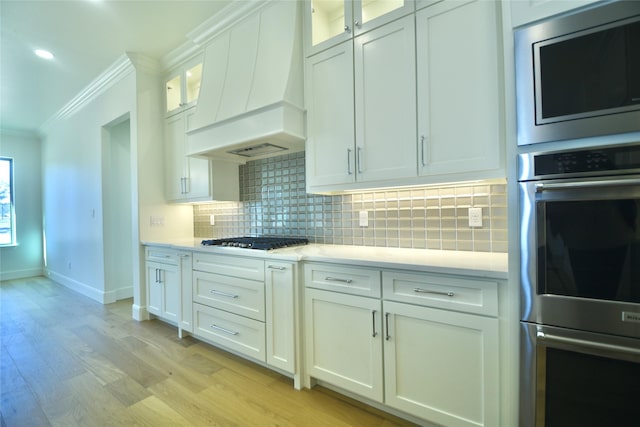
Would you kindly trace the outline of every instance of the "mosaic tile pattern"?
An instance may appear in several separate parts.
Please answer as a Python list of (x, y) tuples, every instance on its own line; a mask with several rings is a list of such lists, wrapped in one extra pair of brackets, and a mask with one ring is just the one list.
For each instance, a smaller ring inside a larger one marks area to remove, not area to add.
[[(485, 184), (465, 186), (433, 187), (387, 190), (336, 195), (318, 195), (305, 193), (304, 152), (253, 161), (240, 167), (240, 202), (218, 202), (194, 206), (194, 233), (197, 238), (222, 238), (249, 235), (297, 236), (306, 237), (313, 243), (491, 252), (507, 252), (507, 213), (506, 184)], [(483, 227), (471, 229), (468, 224), (468, 211), (470, 207), (482, 207)], [(368, 212), (369, 227), (359, 227), (359, 211)], [(215, 226), (208, 225), (210, 214), (215, 215)]]

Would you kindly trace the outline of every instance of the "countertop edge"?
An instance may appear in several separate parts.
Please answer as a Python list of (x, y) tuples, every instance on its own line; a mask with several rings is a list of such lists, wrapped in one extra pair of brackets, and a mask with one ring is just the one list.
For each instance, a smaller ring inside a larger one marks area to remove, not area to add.
[(504, 253), (496, 253), (393, 248), (313, 244), (266, 251), (224, 247), (203, 247), (199, 240), (158, 241), (140, 241), (141, 245), (168, 248), (180, 251), (191, 251), (257, 258), (293, 262), (319, 262), (376, 268), (409, 270), (429, 273), (462, 275), (487, 279), (506, 280), (508, 276), (508, 255)]

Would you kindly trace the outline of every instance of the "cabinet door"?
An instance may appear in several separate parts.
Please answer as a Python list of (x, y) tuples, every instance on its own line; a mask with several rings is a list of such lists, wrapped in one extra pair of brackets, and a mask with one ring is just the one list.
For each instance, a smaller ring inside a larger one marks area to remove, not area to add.
[(166, 119), (165, 134), (165, 182), (166, 198), (170, 201), (185, 201), (197, 199), (211, 199), (210, 160), (206, 159), (186, 156), (186, 132), (189, 128), (189, 124), (195, 113), (196, 109), (192, 108), (183, 112), (174, 115)]
[(165, 144), (165, 195), (168, 201), (182, 200), (185, 196), (185, 177), (184, 172), (186, 168), (184, 150), (185, 132), (186, 128), (185, 123), (185, 117), (183, 113), (179, 113), (166, 119), (164, 140)]
[(174, 323), (178, 325), (181, 310), (180, 277), (178, 267), (171, 265), (152, 262), (146, 262), (147, 272), (148, 311), (152, 314)]
[(308, 189), (317, 186), (350, 183), (355, 181), (354, 124), (353, 72), (353, 46), (350, 40), (305, 60), (305, 97), (307, 109), (307, 123), (306, 168)]
[(352, 0), (307, 0), (305, 3), (304, 22), (305, 51), (306, 57), (331, 47), (352, 38)]
[(210, 159), (191, 157), (186, 156), (187, 149), (186, 144), (186, 131), (191, 128), (191, 121), (195, 113), (195, 109), (190, 109), (185, 112), (185, 126), (182, 137), (183, 141), (182, 145), (183, 151), (182, 155), (185, 160), (185, 192), (187, 198), (192, 199), (204, 198), (208, 199), (212, 197), (212, 193), (210, 176)]
[(473, 174), (478, 171), (495, 170), (502, 167), (501, 150), (503, 145), (501, 89), (502, 69), (499, 65), (500, 30), (499, 12), (500, 2), (475, 0), (467, 2), (441, 2), (416, 12), (417, 37), (418, 131), (421, 142), (419, 149), (420, 171), (421, 175), (439, 175), (469, 173), (468, 179), (479, 178)]
[(414, 11), (414, 0), (354, 0), (353, 8), (354, 22), (353, 21), (354, 34), (358, 35), (378, 27), (410, 13)]
[(384, 305), (386, 333), (384, 348), (385, 372), (385, 398), (388, 405), (440, 425), (453, 426), (495, 426), (499, 425), (498, 384), (499, 380), (498, 369), (498, 319), (385, 301)]
[(415, 27), (413, 14), (355, 38), (354, 47), (355, 83), (356, 137), (356, 168), (357, 181), (363, 182), (380, 181), (391, 179), (413, 177), (417, 175), (416, 149), (417, 145), (416, 124)]
[(379, 401), (383, 399), (381, 322), (380, 300), (306, 288), (305, 293), (306, 355), (308, 372), (311, 376), (365, 397)]
[(267, 262), (265, 274), (266, 300), (266, 337), (267, 363), (290, 373), (295, 373), (295, 311), (294, 288), (294, 265), (281, 262)]

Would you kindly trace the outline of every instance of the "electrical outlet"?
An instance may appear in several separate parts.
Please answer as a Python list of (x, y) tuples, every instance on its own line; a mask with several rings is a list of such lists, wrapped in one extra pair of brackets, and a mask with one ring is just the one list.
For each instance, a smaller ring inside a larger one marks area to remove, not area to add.
[(469, 208), (469, 227), (482, 227), (482, 208)]
[(359, 226), (362, 227), (368, 227), (369, 225), (369, 218), (368, 211), (359, 211)]
[(213, 226), (215, 225), (215, 215), (211, 214), (209, 217), (210, 221), (210, 225)]

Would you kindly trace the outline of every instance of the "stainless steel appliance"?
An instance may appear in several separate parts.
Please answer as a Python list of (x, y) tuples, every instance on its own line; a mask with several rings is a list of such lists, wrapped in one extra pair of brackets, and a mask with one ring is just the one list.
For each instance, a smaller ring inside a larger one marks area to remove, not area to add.
[(515, 37), (518, 143), (522, 145), (542, 142), (630, 132), (640, 130), (640, 1), (617, 1), (610, 2), (567, 16), (556, 18), (516, 30)]
[(566, 151), (523, 154), (518, 157), (521, 254), (521, 426), (577, 426), (632, 425), (640, 420), (640, 279), (640, 144)]
[(304, 245), (309, 243), (308, 239), (295, 237), (248, 237), (239, 237), (220, 239), (214, 239), (204, 240), (200, 243), (204, 246), (218, 246), (235, 247), (251, 249), (269, 250), (293, 246)]

